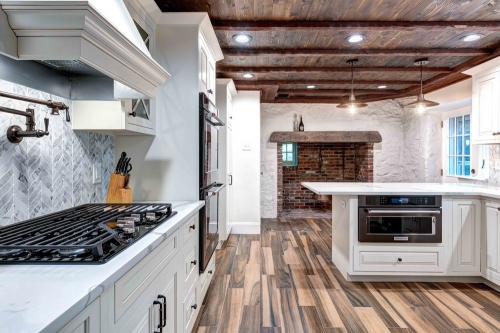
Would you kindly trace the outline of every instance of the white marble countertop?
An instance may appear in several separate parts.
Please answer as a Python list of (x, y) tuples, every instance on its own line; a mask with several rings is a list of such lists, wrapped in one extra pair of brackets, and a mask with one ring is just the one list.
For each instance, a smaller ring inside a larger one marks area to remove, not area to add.
[(317, 194), (336, 195), (371, 195), (382, 194), (386, 195), (399, 194), (409, 194), (455, 196), (479, 196), (497, 199), (500, 199), (500, 188), (489, 187), (485, 186), (471, 184), (457, 183), (357, 183), (335, 182), (301, 182), (302, 185)]
[(0, 332), (13, 333), (56, 332), (79, 313), (102, 293), (162, 242), (204, 206), (204, 201), (186, 202), (172, 202), (176, 215), (128, 248), (107, 263), (100, 265), (0, 265)]

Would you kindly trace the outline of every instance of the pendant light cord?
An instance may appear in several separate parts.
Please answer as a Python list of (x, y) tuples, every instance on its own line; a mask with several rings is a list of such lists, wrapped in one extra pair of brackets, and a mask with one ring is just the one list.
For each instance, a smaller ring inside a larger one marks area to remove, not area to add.
[(354, 62), (355, 61), (351, 62), (351, 97), (353, 94), (353, 70)]
[(420, 66), (421, 86), (421, 96), (423, 93), (423, 76), (422, 63), (421, 61)]

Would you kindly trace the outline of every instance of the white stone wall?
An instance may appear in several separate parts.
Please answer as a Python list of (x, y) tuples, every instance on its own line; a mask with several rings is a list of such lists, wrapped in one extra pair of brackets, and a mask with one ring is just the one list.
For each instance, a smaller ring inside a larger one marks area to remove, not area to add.
[(409, 103), (411, 100), (394, 100), (371, 103), (368, 107), (361, 109), (354, 115), (347, 114), (345, 110), (337, 109), (335, 105), (323, 104), (261, 104), (261, 215), (265, 218), (272, 218), (277, 216), (277, 178), (276, 143), (270, 143), (269, 138), (273, 131), (292, 131), (293, 113), (302, 114), (306, 131), (343, 131), (374, 130), (379, 131), (382, 137), (382, 143), (374, 145), (374, 182), (438, 182), (441, 166), (441, 141), (440, 114), (430, 114), (422, 116), (417, 116), (411, 111), (404, 111), (403, 105)]

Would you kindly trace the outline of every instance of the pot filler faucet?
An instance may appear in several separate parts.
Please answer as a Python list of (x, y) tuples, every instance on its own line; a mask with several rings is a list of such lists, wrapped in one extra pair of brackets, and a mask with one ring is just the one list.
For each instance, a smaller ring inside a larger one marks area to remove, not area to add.
[[(21, 127), (16, 125), (10, 126), (7, 130), (7, 137), (10, 142), (15, 143), (21, 142), (24, 137), (33, 137), (40, 138), (49, 134), (49, 117), (44, 118), (45, 130), (37, 130), (36, 127), (34, 108), (31, 108), (31, 103), (25, 111), (22, 111), (0, 106), (0, 111), (12, 114), (19, 115), (26, 117), (26, 129), (24, 132)], [(59, 115), (59, 110), (66, 110), (66, 121), (70, 122), (69, 106), (68, 106), (61, 102), (57, 102), (50, 100), (43, 100), (21, 96), (4, 92), (0, 92), (0, 97), (3, 97), (20, 100), (33, 103), (45, 105), (51, 109), (51, 115)]]

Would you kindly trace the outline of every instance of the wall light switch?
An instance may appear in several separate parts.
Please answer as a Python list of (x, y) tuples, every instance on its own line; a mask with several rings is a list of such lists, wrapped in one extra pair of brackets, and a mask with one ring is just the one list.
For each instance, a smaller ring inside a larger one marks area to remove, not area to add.
[(101, 171), (101, 164), (99, 163), (94, 163), (92, 167), (93, 169), (93, 184), (99, 184), (102, 182)]
[(250, 142), (245, 142), (243, 145), (243, 151), (251, 151), (251, 146)]

